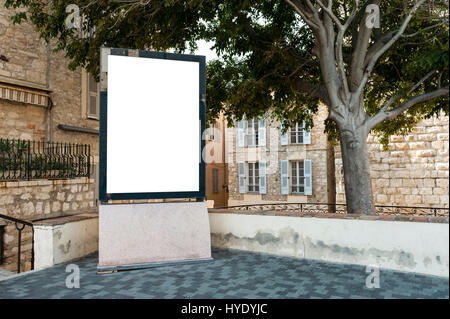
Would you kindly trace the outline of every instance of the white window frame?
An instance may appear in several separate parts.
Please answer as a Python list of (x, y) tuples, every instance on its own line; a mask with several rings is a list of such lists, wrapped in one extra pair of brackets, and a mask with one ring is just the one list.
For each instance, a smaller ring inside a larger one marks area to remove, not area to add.
[[(298, 161), (290, 161), (290, 181), (291, 179), (290, 188), (290, 193), (293, 194), (305, 194), (305, 182), (304, 165), (304, 161), (300, 160)], [(303, 187), (303, 191), (299, 190)], [(294, 167), (295, 169), (295, 175), (294, 172)], [(300, 167), (300, 163), (301, 165), (301, 170)], [(294, 188), (296, 188), (295, 192)]]
[(245, 137), (246, 141), (246, 145), (249, 147), (257, 147), (259, 143), (259, 124), (258, 119), (253, 118), (253, 119), (245, 121), (246, 129)]
[[(304, 130), (303, 126), (302, 126), (297, 123), (296, 122), (295, 128), (290, 130), (290, 135), (289, 133), (290, 140), (290, 144), (293, 145), (303, 145), (304, 143)], [(295, 143), (293, 140), (293, 134), (295, 137)], [(300, 141), (301, 139), (301, 143)]]
[(248, 162), (247, 165), (247, 170), (248, 174), (247, 179), (247, 192), (250, 193), (259, 193), (260, 189), (259, 174), (259, 162)]

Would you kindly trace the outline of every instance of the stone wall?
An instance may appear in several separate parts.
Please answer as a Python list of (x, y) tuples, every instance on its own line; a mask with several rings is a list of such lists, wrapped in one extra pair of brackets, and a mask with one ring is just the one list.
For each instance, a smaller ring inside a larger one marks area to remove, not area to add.
[[(449, 117), (441, 116), (423, 120), (416, 126), (413, 132), (405, 136), (391, 136), (388, 150), (384, 152), (376, 136), (370, 135), (368, 138), (371, 175), (375, 203), (379, 205), (412, 206), (439, 207), (449, 207)], [(345, 193), (343, 180), (342, 163), (340, 148), (336, 146), (336, 182), (337, 202), (341, 203), (345, 202)]]
[[(94, 197), (95, 187), (95, 180), (87, 178), (68, 179), (70, 180), (45, 180), (10, 182), (0, 182), (0, 214), (21, 219), (30, 221), (59, 216), (75, 214), (88, 211), (96, 211), (97, 209)], [(7, 224), (4, 237), (5, 247), (4, 255), (5, 259), (1, 267), (7, 269), (16, 270), (17, 252), (18, 247), (17, 240), (18, 232), (13, 224)], [(31, 265), (32, 233), (31, 228), (26, 226), (22, 233), (22, 252), (21, 256), (22, 264), (22, 270), (28, 270)]]
[[(237, 147), (236, 132), (235, 128), (227, 130), (227, 152), (229, 172), (229, 198), (228, 205), (238, 205), (281, 202), (327, 202), (334, 199), (329, 197), (334, 195), (333, 191), (328, 193), (329, 185), (334, 179), (327, 179), (327, 172), (331, 169), (327, 160), (332, 153), (332, 148), (327, 141), (327, 137), (324, 133), (324, 120), (327, 116), (327, 111), (325, 107), (321, 106), (314, 122), (314, 126), (311, 130), (311, 144), (305, 145), (292, 145), (282, 146), (280, 142), (280, 131), (278, 122), (274, 121), (266, 123), (266, 147)], [(281, 195), (281, 185), (280, 160), (301, 160), (304, 159), (312, 159), (312, 195), (293, 194), (285, 195)], [(238, 176), (238, 161), (256, 160), (264, 158), (267, 162), (267, 194), (259, 194), (239, 193)]]
[(34, 27), (30, 23), (25, 23), (18, 25), (13, 25), (10, 16), (15, 12), (4, 7), (5, 0), (0, 0), (0, 54), (7, 58), (8, 62), (0, 60), (0, 76), (4, 76), (28, 81), (45, 85), (46, 81), (47, 51), (47, 47), (45, 41), (39, 38), (38, 34), (34, 31)]
[(40, 141), (45, 140), (47, 123), (46, 122), (46, 110), (39, 106), (31, 105), (10, 101), (0, 99), (0, 117), (1, 121), (0, 128), (0, 138), (21, 139)]
[(9, 17), (16, 11), (4, 7), (5, 0), (0, 0), (0, 52), (8, 61), (0, 60), (0, 76), (14, 80), (29, 82), (30, 84), (48, 88), (53, 106), (51, 110), (43, 107), (0, 99), (0, 138), (17, 138), (39, 140), (45, 139), (60, 142), (91, 144), (91, 154), (98, 157), (98, 135), (94, 134), (65, 131), (57, 128), (59, 124), (83, 127), (98, 130), (99, 126), (98, 120), (86, 118), (82, 105), (82, 70), (78, 67), (74, 72), (68, 69), (69, 61), (65, 58), (63, 52), (53, 52), (54, 45), (48, 45), (40, 38), (33, 25), (25, 22), (19, 25), (14, 25)]

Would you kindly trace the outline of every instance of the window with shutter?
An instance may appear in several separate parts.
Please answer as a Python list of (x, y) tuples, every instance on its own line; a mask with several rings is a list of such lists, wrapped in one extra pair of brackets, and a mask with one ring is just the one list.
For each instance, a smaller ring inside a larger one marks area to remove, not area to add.
[(247, 129), (246, 134), (247, 146), (258, 146), (259, 141), (258, 136), (259, 138), (259, 124), (257, 119), (253, 119), (246, 121), (247, 123)]
[(303, 126), (296, 123), (295, 127), (291, 128), (291, 135), (290, 133), (291, 139), (291, 144), (295, 145), (302, 144), (303, 144)]
[(248, 163), (248, 192), (253, 193), (258, 193), (259, 191), (259, 183), (260, 185), (259, 176), (259, 164), (260, 163), (257, 162), (253, 163)]
[(87, 96), (86, 101), (87, 101), (86, 106), (87, 116), (88, 118), (99, 119), (99, 83), (97, 83), (93, 77), (89, 72), (86, 77), (87, 81), (87, 93), (86, 91)]
[(304, 179), (305, 181), (304, 174), (304, 162), (302, 161), (292, 161), (291, 164), (291, 192), (295, 194), (303, 194), (304, 192), (304, 184), (305, 186)]

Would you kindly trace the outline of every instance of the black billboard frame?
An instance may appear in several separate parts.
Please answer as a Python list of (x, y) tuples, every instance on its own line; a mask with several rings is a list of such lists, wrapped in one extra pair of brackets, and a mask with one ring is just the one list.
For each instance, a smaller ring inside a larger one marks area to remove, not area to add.
[(200, 130), (199, 134), (200, 142), (199, 167), (199, 191), (159, 192), (127, 193), (107, 193), (107, 103), (107, 83), (101, 83), (99, 103), (100, 113), (99, 148), (99, 199), (101, 203), (105, 204), (110, 200), (130, 200), (163, 199), (194, 198), (198, 201), (204, 201), (206, 194), (206, 168), (202, 153), (205, 147), (205, 141), (203, 137), (203, 133), (206, 128), (206, 57), (198, 55), (182, 54), (141, 50), (117, 48), (101, 48), (100, 51), (101, 62), (100, 73), (101, 81), (107, 82), (107, 70), (101, 70), (105, 62), (101, 59), (108, 59), (103, 52), (108, 52), (107, 55), (128, 56), (133, 57), (194, 62), (199, 62), (199, 110)]

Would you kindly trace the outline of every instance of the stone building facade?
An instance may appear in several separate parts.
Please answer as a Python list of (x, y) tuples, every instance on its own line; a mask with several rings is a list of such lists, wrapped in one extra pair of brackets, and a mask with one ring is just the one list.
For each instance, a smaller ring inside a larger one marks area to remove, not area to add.
[[(238, 146), (239, 124), (227, 134), (229, 178), (229, 206), (237, 205), (275, 203), (338, 203), (345, 204), (345, 193), (340, 145), (333, 147), (327, 142), (323, 121), (328, 113), (323, 105), (315, 119), (315, 124), (310, 133), (310, 144), (283, 145), (278, 122), (266, 124), (266, 146)], [(449, 116), (440, 116), (421, 121), (410, 134), (403, 136), (391, 136), (388, 150), (384, 151), (376, 136), (372, 135), (368, 136), (370, 166), (375, 205), (429, 207), (449, 207)], [(287, 183), (292, 187), (292, 162), (296, 162), (311, 158), (312, 183), (310, 194), (293, 193), (291, 189), (283, 194), (281, 183), (281, 166), (283, 161), (288, 161)], [(262, 193), (248, 191), (248, 163), (258, 162), (262, 160), (266, 162), (266, 188)], [(249, 125), (244, 122), (244, 138)]]
[[(370, 166), (374, 198), (376, 205), (382, 205), (428, 207), (449, 207), (449, 116), (443, 116), (422, 120), (409, 135), (401, 136), (391, 136), (388, 150), (384, 151), (376, 136), (372, 135), (368, 136)], [(340, 148), (336, 146), (336, 198), (338, 203), (345, 203), (345, 191), (343, 182), (342, 161)]]
[(278, 122), (266, 118), (246, 120), (237, 123), (233, 129), (227, 130), (227, 156), (229, 171), (229, 206), (252, 204), (275, 203), (324, 203), (334, 201), (334, 175), (333, 147), (327, 142), (327, 137), (324, 133), (324, 120), (327, 116), (327, 111), (325, 107), (321, 106), (315, 120), (315, 126), (308, 132), (302, 128), (302, 123), (298, 124), (296, 128), (283, 133)]
[[(98, 85), (89, 74), (79, 68), (73, 72), (68, 69), (68, 61), (62, 52), (55, 53), (51, 44), (47, 44), (39, 35), (30, 23), (14, 25), (10, 18), (15, 12), (4, 7), (5, 0), (0, 0), (0, 138), (8, 139), (85, 144), (90, 146), (91, 161), (98, 162)], [(91, 176), (86, 178), (60, 180), (0, 181), (0, 214), (22, 219), (33, 220), (97, 210), (96, 164), (91, 167)], [(4, 245), (3, 268), (14, 269), (17, 250), (17, 233), (14, 226), (7, 225), (3, 239)], [(22, 269), (29, 268), (31, 255), (31, 230), (26, 226), (22, 238)], [(0, 223), (6, 223), (0, 219)]]

